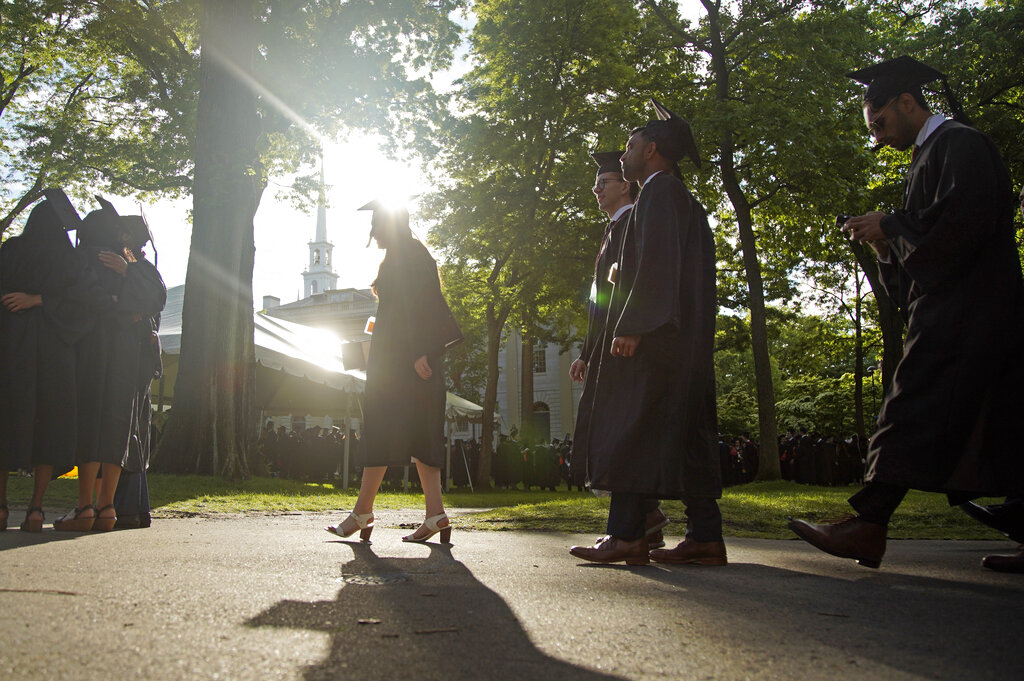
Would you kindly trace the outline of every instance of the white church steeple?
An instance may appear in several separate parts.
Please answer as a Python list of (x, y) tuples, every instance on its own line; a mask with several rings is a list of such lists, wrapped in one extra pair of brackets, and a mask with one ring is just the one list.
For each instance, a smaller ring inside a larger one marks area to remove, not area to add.
[(337, 284), (338, 276), (333, 270), (333, 244), (327, 241), (324, 172), (322, 155), (321, 158), (320, 181), (315, 239), (309, 243), (309, 260), (306, 270), (302, 274), (304, 280), (305, 298), (316, 294), (335, 289)]

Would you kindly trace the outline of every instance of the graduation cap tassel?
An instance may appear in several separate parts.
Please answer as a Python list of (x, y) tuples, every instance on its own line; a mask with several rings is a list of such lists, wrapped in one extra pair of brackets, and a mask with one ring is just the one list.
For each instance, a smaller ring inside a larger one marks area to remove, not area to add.
[(971, 125), (970, 120), (963, 109), (959, 100), (953, 92), (945, 76), (941, 80), (943, 87), (943, 92), (951, 111), (954, 120), (965, 125)]

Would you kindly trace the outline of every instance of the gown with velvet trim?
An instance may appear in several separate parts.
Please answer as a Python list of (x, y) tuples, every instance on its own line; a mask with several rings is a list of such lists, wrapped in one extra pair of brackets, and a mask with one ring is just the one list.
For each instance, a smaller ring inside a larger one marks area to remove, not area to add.
[(1020, 409), (1024, 396), (1024, 290), (1013, 221), (1014, 197), (1006, 167), (992, 141), (978, 130), (947, 120), (922, 144), (908, 172), (903, 209), (881, 220), (890, 248), (890, 263), (879, 263), (884, 286), (901, 311), (907, 326), (904, 350), (882, 408), (868, 454), (866, 479), (948, 494), (954, 504), (976, 496), (999, 496), (1024, 493), (1024, 454), (1020, 433)]
[(634, 356), (628, 358), (595, 351), (593, 399), (587, 438), (577, 449), (586, 453), (591, 488), (668, 498), (717, 499), (721, 494), (721, 474), (718, 458), (713, 346), (717, 309), (715, 283), (715, 244), (703, 207), (676, 176), (662, 172), (644, 185), (628, 220), (619, 253), (617, 282), (612, 287), (608, 321), (599, 347), (610, 348), (614, 336), (640, 335), (641, 339)]

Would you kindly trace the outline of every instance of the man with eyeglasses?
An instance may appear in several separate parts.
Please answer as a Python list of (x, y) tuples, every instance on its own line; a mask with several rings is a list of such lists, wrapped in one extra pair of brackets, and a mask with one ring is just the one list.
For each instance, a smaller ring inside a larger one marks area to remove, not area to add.
[[(942, 73), (908, 57), (899, 57), (847, 75), (867, 85), (863, 100), (866, 124), (879, 145), (914, 151), (905, 184), (904, 208), (893, 213), (872, 212), (849, 219), (844, 228), (850, 239), (871, 245), (878, 256), (880, 273), (887, 293), (897, 304), (907, 325), (904, 350), (878, 418), (878, 428), (869, 446), (864, 488), (848, 500), (858, 515), (837, 524), (821, 525), (790, 519), (789, 527), (806, 541), (826, 552), (877, 569), (885, 552), (888, 521), (909, 489), (946, 493), (952, 506), (980, 496), (1019, 496), (1024, 489), (1024, 454), (1017, 436), (1020, 404), (1024, 403), (1024, 363), (1021, 352), (1024, 335), (1024, 290), (1013, 222), (1013, 196), (1008, 171), (991, 139), (963, 123), (931, 113), (920, 86), (942, 78), (951, 110), (962, 116)], [(1001, 570), (1024, 572), (1024, 553), (1013, 564), (999, 563)]]
[[(688, 157), (699, 167), (697, 148), (690, 126), (685, 120), (653, 100), (658, 119), (632, 131), (621, 160), (623, 178), (641, 183), (640, 194), (625, 226), (611, 286), (604, 340), (586, 371), (597, 375), (591, 399), (587, 440), (578, 451), (586, 452), (590, 487), (611, 492), (606, 534), (595, 545), (571, 547), (571, 554), (588, 562), (645, 565), (651, 560), (667, 563), (722, 566), (727, 560), (717, 499), (721, 497), (721, 475), (718, 460), (713, 355), (716, 314), (715, 246), (705, 210), (682, 181), (677, 162)], [(670, 550), (650, 548), (645, 521), (653, 503), (667, 498), (684, 500), (688, 525), (685, 541)]]
[[(570, 376), (573, 382), (584, 382), (573, 439), (573, 454), (570, 459), (570, 483), (582, 487), (586, 481), (587, 473), (585, 453), (590, 429), (590, 418), (597, 372), (587, 372), (588, 366), (598, 366), (601, 359), (595, 355), (607, 348), (612, 340), (605, 336), (609, 302), (616, 269), (623, 233), (639, 189), (638, 183), (626, 181), (623, 177), (620, 161), (623, 150), (607, 152), (594, 152), (592, 156), (598, 167), (593, 191), (599, 207), (609, 218), (595, 261), (595, 271), (588, 304), (588, 330), (579, 356), (570, 366)], [(668, 523), (657, 499), (645, 501), (645, 531), (649, 548), (664, 547), (663, 529)]]

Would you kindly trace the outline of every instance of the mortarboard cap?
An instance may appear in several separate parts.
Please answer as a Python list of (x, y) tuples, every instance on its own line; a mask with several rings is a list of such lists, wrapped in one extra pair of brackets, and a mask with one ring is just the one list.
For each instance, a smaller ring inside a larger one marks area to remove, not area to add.
[[(398, 227), (399, 225), (404, 226), (404, 231), (408, 233), (411, 239), (411, 232), (409, 229), (409, 216), (408, 209), (401, 205), (383, 200), (379, 199), (375, 199), (358, 208), (359, 211), (372, 211), (375, 217), (379, 214), (385, 215), (388, 223)], [(380, 226), (375, 220), (371, 227), (367, 247), (368, 247), (375, 237)]]
[(111, 202), (98, 195), (93, 195), (100, 205), (99, 209), (90, 212), (83, 218), (81, 226), (76, 233), (77, 240), (87, 245), (105, 248), (117, 248), (120, 231), (120, 217)]
[(923, 85), (932, 81), (946, 78), (943, 73), (911, 57), (904, 55), (845, 74), (850, 78), (866, 85), (871, 85), (874, 80), (881, 78), (886, 78), (902, 87), (912, 88)]
[(959, 101), (950, 88), (946, 75), (940, 71), (907, 55), (903, 55), (847, 73), (846, 76), (867, 86), (863, 99), (874, 107), (879, 105), (882, 101), (897, 97), (905, 92), (913, 94), (919, 94), (923, 85), (939, 79), (942, 83), (943, 93), (955, 120), (966, 123), (968, 119)]
[(658, 116), (658, 120), (650, 121), (643, 128), (645, 135), (656, 142), (659, 153), (673, 164), (684, 158), (690, 158), (699, 169), (701, 164), (700, 159), (692, 129), (688, 122), (680, 116), (670, 110), (657, 100), (651, 97), (650, 101)]
[(82, 221), (81, 218), (63, 190), (58, 188), (45, 189), (43, 193), (46, 200), (50, 203), (57, 215), (65, 231), (77, 230), (80, 226)]
[(620, 150), (618, 151), (592, 152), (591, 155), (598, 166), (597, 174), (601, 174), (613, 172), (621, 175), (621, 166), (620, 159), (624, 152)]
[(111, 213), (116, 216), (118, 214), (112, 203), (99, 195), (94, 195), (94, 197), (100, 205), (102, 210), (106, 212)]
[(144, 215), (132, 215), (128, 216), (120, 216), (120, 221), (122, 229), (127, 231), (131, 238), (131, 243), (134, 248), (141, 248), (146, 242), (152, 242), (152, 234), (147, 221)]

